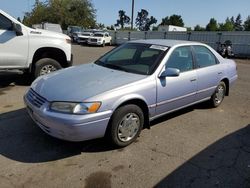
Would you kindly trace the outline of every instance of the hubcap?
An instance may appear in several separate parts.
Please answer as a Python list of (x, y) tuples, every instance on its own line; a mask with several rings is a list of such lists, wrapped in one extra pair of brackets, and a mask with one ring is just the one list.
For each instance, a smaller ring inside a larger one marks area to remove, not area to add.
[(55, 67), (52, 65), (46, 65), (42, 67), (40, 73), (40, 75), (50, 74), (48, 73), (53, 72), (57, 70), (56, 67)]
[(221, 103), (224, 97), (225, 91), (224, 92), (224, 87), (220, 85), (217, 89), (217, 92), (215, 94), (215, 103), (217, 104)]
[(138, 115), (134, 113), (127, 113), (122, 119), (118, 126), (118, 137), (121, 141), (125, 142), (129, 141), (135, 137), (139, 130), (140, 124), (140, 120)]

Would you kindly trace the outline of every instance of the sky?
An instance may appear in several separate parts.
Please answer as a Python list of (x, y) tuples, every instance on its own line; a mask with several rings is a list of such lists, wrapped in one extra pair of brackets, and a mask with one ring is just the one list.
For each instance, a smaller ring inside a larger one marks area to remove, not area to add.
[[(216, 19), (219, 23), (225, 22), (226, 17), (236, 16), (240, 13), (242, 17), (243, 22), (245, 21), (248, 15), (250, 15), (250, 0), (206, 0), (208, 1), (202, 0), (135, 0), (135, 4), (134, 19), (137, 15), (138, 11), (145, 9), (149, 12), (149, 16), (154, 16), (158, 20), (157, 24), (160, 24), (162, 18), (176, 14), (181, 15), (186, 27), (193, 27), (198, 24), (205, 27), (209, 21), (212, 17)], [(114, 25), (118, 17), (118, 11), (123, 9), (130, 18), (131, 15), (132, 0), (92, 0), (94, 7), (97, 11), (96, 16), (97, 23), (102, 23), (107, 26)], [(35, 0), (0, 0), (0, 8), (14, 17), (18, 17), (22, 18), (25, 12), (32, 10)]]

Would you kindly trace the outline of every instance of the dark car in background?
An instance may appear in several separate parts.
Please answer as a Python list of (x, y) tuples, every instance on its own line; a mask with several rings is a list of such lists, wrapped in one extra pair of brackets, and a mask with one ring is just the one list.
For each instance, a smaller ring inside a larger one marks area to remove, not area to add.
[(77, 42), (78, 34), (81, 34), (83, 32), (83, 28), (79, 26), (68, 26), (67, 31), (68, 36), (71, 37), (72, 41), (73, 42)]

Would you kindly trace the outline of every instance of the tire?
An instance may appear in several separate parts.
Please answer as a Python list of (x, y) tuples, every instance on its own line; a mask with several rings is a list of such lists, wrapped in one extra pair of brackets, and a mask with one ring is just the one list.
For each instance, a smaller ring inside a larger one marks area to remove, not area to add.
[(35, 65), (34, 73), (34, 77), (36, 78), (42, 75), (49, 74), (47, 73), (53, 72), (62, 68), (60, 64), (55, 60), (50, 58), (45, 58), (38, 60)]
[(111, 39), (109, 45), (112, 46), (112, 41)]
[(116, 110), (113, 115), (111, 119), (109, 132), (109, 136), (111, 140), (114, 145), (119, 147), (123, 147), (127, 146), (136, 140), (140, 133), (142, 129), (144, 122), (144, 116), (143, 112), (140, 107), (137, 106), (132, 104), (131, 104), (120, 107)]
[(102, 46), (105, 47), (105, 41), (103, 41)]
[(218, 107), (222, 102), (225, 96), (226, 90), (226, 85), (222, 80), (217, 87), (213, 95), (211, 96), (210, 103), (212, 107)]

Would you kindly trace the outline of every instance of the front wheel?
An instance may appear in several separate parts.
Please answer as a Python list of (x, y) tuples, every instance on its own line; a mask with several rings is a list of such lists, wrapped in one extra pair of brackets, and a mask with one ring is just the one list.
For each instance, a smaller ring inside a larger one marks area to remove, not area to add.
[(214, 93), (211, 97), (210, 102), (213, 108), (214, 107), (218, 107), (222, 102), (225, 96), (226, 90), (226, 86), (224, 82), (222, 80), (217, 87)]
[(57, 71), (58, 70), (62, 68), (60, 64), (55, 60), (50, 58), (44, 58), (39, 60), (38, 60), (35, 65), (34, 75), (35, 77), (36, 78), (43, 75), (48, 74), (51, 72)]
[(119, 108), (115, 111), (111, 120), (110, 134), (111, 140), (115, 145), (119, 147), (123, 147), (127, 146), (136, 140), (140, 133), (144, 123), (144, 115), (140, 107), (137, 106), (132, 104), (128, 104), (130, 105), (126, 105)]
[(105, 47), (105, 41), (103, 41), (102, 46)]

